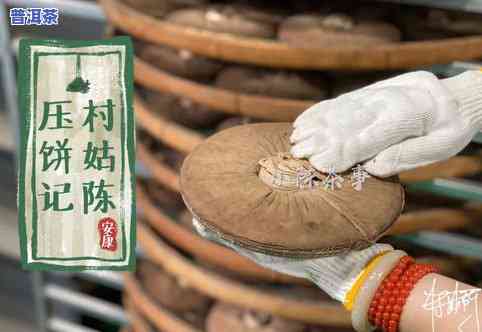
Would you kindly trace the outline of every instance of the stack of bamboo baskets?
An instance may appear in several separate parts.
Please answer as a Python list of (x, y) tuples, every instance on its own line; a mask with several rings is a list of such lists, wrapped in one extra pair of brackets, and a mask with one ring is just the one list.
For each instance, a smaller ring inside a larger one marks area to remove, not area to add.
[[(114, 31), (131, 35), (135, 41), (135, 79), (137, 86), (134, 105), (138, 130), (137, 158), (150, 173), (150, 178), (139, 178), (137, 194), (138, 208), (138, 244), (143, 254), (135, 274), (126, 274), (124, 303), (131, 322), (130, 331), (165, 331), (170, 332), (215, 331), (278, 331), (282, 332), (351, 331), (350, 317), (343, 307), (303, 280), (276, 273), (258, 266), (230, 250), (199, 237), (193, 230), (179, 194), (179, 170), (183, 158), (207, 136), (230, 126), (257, 121), (292, 121), (304, 110), (318, 101), (414, 67), (482, 57), (482, 36), (462, 36), (459, 30), (440, 33), (437, 40), (424, 40), (380, 43), (370, 46), (355, 44), (301, 45), (276, 38), (276, 31), (293, 11), (301, 6), (301, 2), (295, 2), (283, 9), (239, 7), (227, 11), (225, 4), (206, 10), (207, 0), (99, 0)], [(425, 229), (447, 229), (467, 226), (482, 216), (482, 207), (443, 200), (424, 195), (412, 195), (405, 212), (389, 234), (403, 234)], [(408, 183), (439, 177), (465, 176), (480, 173), (482, 165), (481, 153), (473, 155), (460, 155), (439, 163), (401, 174), (401, 182)], [(357, 8), (357, 17), (392, 17), (391, 10), (399, 14), (399, 7), (386, 7)], [(451, 259), (427, 257), (445, 272), (456, 277), (463, 277), (460, 264)], [(432, 38), (436, 29), (416, 26)], [(346, 22), (346, 14), (334, 18), (334, 25)], [(398, 20), (399, 26), (408, 25), (405, 20)], [(411, 34), (402, 29), (403, 36)], [(407, 18), (414, 14), (408, 11)]]

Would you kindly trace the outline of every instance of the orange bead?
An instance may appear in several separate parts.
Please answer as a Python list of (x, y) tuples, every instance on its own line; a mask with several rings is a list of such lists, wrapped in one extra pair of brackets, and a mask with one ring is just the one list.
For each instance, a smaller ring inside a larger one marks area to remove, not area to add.
[(406, 301), (411, 291), (419, 280), (427, 274), (436, 271), (435, 267), (427, 264), (416, 264), (412, 257), (406, 256), (403, 257), (380, 285), (376, 292), (368, 312), (369, 321), (386, 332), (398, 332), (398, 323)]
[(400, 260), (400, 262), (408, 262), (410, 260), (410, 256), (407, 255), (407, 256), (402, 257)]
[(398, 280), (398, 276), (392, 274), (392, 276), (391, 274), (388, 278), (391, 283), (396, 283)]

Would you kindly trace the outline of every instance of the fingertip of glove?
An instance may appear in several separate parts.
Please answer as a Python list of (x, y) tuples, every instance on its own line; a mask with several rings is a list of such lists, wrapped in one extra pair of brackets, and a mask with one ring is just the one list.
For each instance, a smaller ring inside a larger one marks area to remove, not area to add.
[(391, 163), (384, 161), (380, 159), (375, 158), (373, 159), (368, 161), (363, 165), (365, 170), (370, 174), (382, 178), (391, 176), (397, 173), (393, 167), (393, 163)]
[(294, 158), (304, 158), (309, 156), (312, 152), (312, 145), (307, 142), (303, 142), (296, 144), (292, 147), (290, 151)]

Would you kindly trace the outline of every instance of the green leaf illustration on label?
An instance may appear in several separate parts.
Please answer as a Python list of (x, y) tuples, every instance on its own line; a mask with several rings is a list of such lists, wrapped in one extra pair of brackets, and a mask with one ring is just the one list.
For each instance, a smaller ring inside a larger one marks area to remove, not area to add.
[(89, 91), (90, 87), (90, 83), (88, 80), (84, 80), (81, 76), (81, 56), (77, 54), (76, 71), (76, 76), (73, 81), (71, 81), (68, 85), (66, 89), (66, 91), (71, 92), (75, 92), (86, 93)]

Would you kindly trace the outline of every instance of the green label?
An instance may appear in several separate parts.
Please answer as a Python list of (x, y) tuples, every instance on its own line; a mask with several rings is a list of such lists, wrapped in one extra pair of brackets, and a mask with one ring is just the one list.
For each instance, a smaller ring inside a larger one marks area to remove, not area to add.
[(20, 40), (19, 89), (21, 128), (18, 192), (19, 228), (22, 261), (24, 268), (31, 270), (82, 270), (87, 269), (110, 270), (135, 270), (135, 128), (132, 107), (133, 76), (132, 47), (129, 37), (119, 37), (108, 40), (88, 41), (36, 40)]

